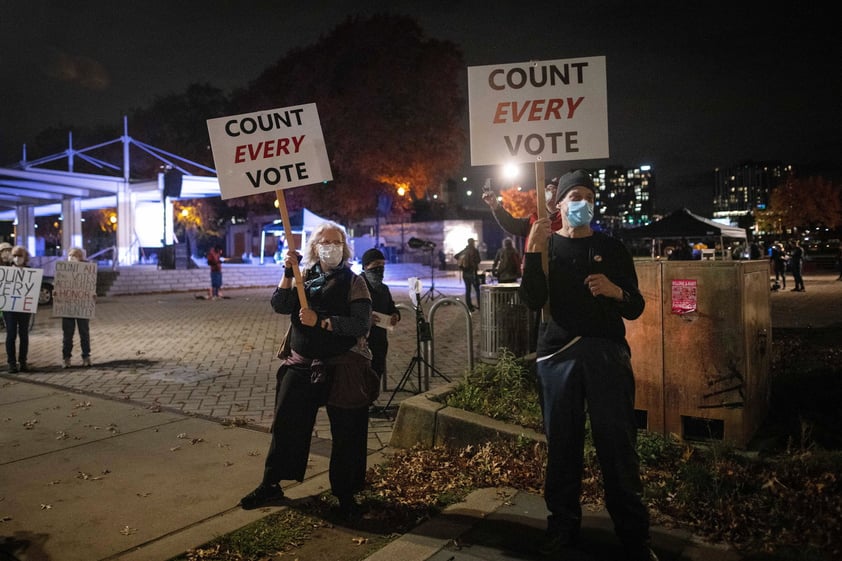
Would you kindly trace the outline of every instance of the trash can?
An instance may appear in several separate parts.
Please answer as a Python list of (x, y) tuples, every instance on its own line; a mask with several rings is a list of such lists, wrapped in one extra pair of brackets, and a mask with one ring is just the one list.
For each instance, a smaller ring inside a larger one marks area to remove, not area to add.
[(515, 283), (485, 284), (480, 286), (481, 299), (480, 338), (480, 359), (487, 362), (496, 362), (500, 348), (506, 348), (516, 356), (520, 357), (528, 354), (531, 327), (529, 308), (521, 301), (518, 291), (519, 285)]

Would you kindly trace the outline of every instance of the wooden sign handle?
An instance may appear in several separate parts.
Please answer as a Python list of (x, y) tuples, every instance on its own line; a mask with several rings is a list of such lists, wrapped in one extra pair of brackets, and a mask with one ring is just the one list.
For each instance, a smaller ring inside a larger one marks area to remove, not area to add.
[[(288, 251), (292, 252), (296, 251), (295, 244), (292, 234), (287, 207), (285, 201), (283, 190), (276, 190), (276, 198), (278, 202), (278, 206), (283, 224)], [(297, 259), (292, 259), (292, 266), (301, 309), (307, 309), (308, 305), (302, 279), (301, 273)]]
[[(537, 218), (546, 218), (548, 214), (545, 195), (546, 184), (544, 163), (540, 161), (535, 163), (536, 190)], [(548, 281), (548, 253), (545, 248), (541, 253), (542, 266), (545, 276)], [(549, 298), (542, 309), (543, 321), (547, 321), (550, 313)], [(552, 236), (552, 229), (550, 229)]]

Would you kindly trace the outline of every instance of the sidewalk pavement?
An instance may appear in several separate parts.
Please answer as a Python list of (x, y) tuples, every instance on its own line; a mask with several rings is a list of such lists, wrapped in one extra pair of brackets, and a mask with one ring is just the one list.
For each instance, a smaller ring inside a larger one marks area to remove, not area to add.
[[(266, 515), (265, 511), (242, 511), (236, 502), (259, 481), (268, 443), (274, 395), (275, 350), (287, 324), (268, 307), (272, 287), (229, 291), (230, 298), (217, 301), (197, 300), (191, 292), (102, 298), (91, 323), (93, 368), (61, 369), (61, 321), (49, 317), (49, 310), (40, 311), (30, 338), (31, 372), (0, 377), (0, 559), (83, 561), (100, 560), (163, 561)], [(397, 540), (370, 558), (432, 561), (512, 558), (537, 559), (532, 548), (546, 515), (541, 497), (505, 489), (474, 492), (466, 501)], [(807, 276), (805, 293), (772, 293), (773, 327), (820, 327), (842, 321), (842, 284), (831, 273)], [(459, 379), (465, 371), (466, 315), (460, 306), (440, 306), (436, 322), (436, 367), (451, 379)], [(390, 337), (389, 384), (378, 403), (394, 398), (393, 404), (419, 392), (413, 372), (400, 392), (395, 390), (416, 347), (413, 317), (405, 317)], [(654, 527), (655, 548), (663, 559), (737, 559), (732, 550), (702, 543), (685, 532)], [(326, 416), (321, 412), (315, 430), (308, 479), (285, 488), (292, 499), (315, 495), (329, 488), (326, 474), (330, 441)], [(617, 551), (604, 512), (587, 513), (585, 528), (586, 547), (576, 554), (580, 560), (613, 559)], [(370, 466), (387, 456), (392, 419), (372, 416), (369, 436)], [(389, 279), (395, 297), (409, 310), (405, 276), (421, 276), (428, 290), (429, 268), (393, 267)], [(436, 288), (449, 299), (462, 295), (461, 279), (452, 273), (436, 279)], [(467, 332), (479, 334), (479, 320), (474, 313)], [(446, 382), (435, 375), (430, 381), (432, 387)], [(513, 535), (525, 538), (507, 543), (499, 541)]]

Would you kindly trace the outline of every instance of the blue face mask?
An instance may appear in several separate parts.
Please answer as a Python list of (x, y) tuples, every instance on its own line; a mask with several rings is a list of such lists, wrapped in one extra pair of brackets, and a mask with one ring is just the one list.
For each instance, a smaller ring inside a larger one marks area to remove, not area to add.
[(567, 213), (567, 217), (569, 225), (574, 228), (589, 225), (593, 219), (594, 213), (594, 205), (584, 200), (579, 201), (570, 201), (568, 204)]

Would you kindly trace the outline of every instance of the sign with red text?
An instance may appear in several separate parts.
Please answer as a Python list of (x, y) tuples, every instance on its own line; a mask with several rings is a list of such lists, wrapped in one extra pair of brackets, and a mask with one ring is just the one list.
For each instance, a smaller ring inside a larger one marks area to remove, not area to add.
[(468, 67), (471, 156), (471, 165), (497, 165), (505, 163), (522, 163), (607, 158), (609, 154), (608, 138), (606, 64), (605, 57), (583, 58)]
[(59, 261), (55, 263), (52, 317), (64, 317), (90, 319), (94, 317), (96, 298), (97, 264), (89, 262)]
[(0, 310), (11, 312), (36, 313), (44, 270), (39, 269), (5, 266), (0, 266)]
[(697, 311), (697, 288), (698, 290), (697, 280), (693, 279), (673, 279), (671, 285), (671, 313), (681, 315)]
[(315, 103), (296, 106), (225, 117), (209, 119), (207, 123), (222, 199), (226, 199), (279, 190), (333, 180), (317, 110)]

